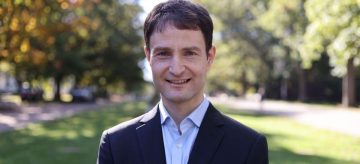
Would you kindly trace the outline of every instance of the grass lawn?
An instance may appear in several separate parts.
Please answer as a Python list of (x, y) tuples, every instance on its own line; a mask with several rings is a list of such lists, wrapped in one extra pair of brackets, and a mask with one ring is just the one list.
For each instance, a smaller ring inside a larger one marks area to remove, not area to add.
[[(145, 105), (144, 103), (126, 103), (115, 107), (104, 108), (100, 110), (85, 113), (69, 118), (43, 123), (33, 124), (24, 129), (3, 133), (0, 134), (0, 164), (17, 164), (21, 163), (32, 164), (82, 164), (95, 163), (96, 159), (98, 146), (101, 133), (104, 129), (143, 113)], [(314, 163), (318, 164), (322, 163), (331, 164), (349, 164), (360, 163), (360, 138), (353, 137), (333, 132), (318, 129), (303, 125), (291, 120), (285, 118), (273, 116), (264, 116), (253, 114), (235, 112), (227, 107), (221, 107), (225, 113), (247, 125), (266, 135), (268, 140), (270, 153), (270, 163), (278, 164), (287, 163), (293, 164)]]

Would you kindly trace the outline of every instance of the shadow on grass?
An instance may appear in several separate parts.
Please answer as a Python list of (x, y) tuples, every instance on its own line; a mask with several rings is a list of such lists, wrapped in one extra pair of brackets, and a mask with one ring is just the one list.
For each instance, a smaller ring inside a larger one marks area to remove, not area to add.
[(27, 163), (46, 164), (50, 163), (54, 164), (61, 163), (71, 164), (86, 163), (95, 163), (97, 155), (97, 151), (100, 138), (102, 131), (123, 121), (130, 119), (143, 113), (146, 105), (143, 103), (126, 103), (116, 107), (103, 108), (96, 111), (88, 112), (77, 115), (73, 117), (44, 123), (32, 124), (25, 129), (2, 133), (0, 139), (0, 164), (4, 163), (9, 164)]
[(284, 148), (270, 148), (269, 153), (270, 163), (277, 164), (353, 164), (354, 162), (342, 160), (316, 155), (306, 154), (301, 154), (303, 153), (299, 152), (296, 153), (288, 149)]
[[(318, 155), (314, 154), (310, 154), (306, 152), (296, 152), (285, 147), (284, 147), (275, 141), (276, 140), (282, 140), (289, 137), (284, 135), (279, 134), (267, 133), (263, 133), (266, 137), (268, 141), (269, 147), (269, 159), (271, 164), (352, 164), (355, 162), (353, 161), (341, 160), (325, 156)], [(295, 138), (298, 139), (302, 139), (300, 138)]]

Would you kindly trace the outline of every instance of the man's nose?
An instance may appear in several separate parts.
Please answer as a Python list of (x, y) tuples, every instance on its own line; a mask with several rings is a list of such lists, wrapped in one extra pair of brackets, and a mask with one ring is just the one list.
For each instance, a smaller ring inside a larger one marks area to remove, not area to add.
[(169, 70), (170, 73), (176, 76), (178, 76), (182, 75), (185, 71), (185, 66), (181, 58), (176, 56), (174, 56), (170, 65)]

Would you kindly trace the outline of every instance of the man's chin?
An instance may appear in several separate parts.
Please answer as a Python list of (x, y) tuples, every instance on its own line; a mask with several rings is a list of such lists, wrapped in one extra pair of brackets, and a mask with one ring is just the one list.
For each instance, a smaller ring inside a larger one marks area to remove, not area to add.
[(188, 101), (189, 100), (183, 97), (170, 97), (172, 98), (168, 98), (168, 101), (175, 103), (183, 103)]
[(166, 95), (161, 97), (167, 101), (172, 102), (170, 103), (175, 103), (179, 104), (177, 103), (182, 103), (186, 102), (190, 100), (191, 99), (187, 97), (182, 95), (175, 95), (177, 96), (171, 95)]

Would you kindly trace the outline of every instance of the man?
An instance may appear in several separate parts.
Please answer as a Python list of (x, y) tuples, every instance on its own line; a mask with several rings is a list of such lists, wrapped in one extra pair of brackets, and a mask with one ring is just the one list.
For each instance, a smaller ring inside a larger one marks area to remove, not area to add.
[(213, 22), (205, 8), (188, 1), (177, 0), (161, 3), (155, 7), (145, 20), (144, 27), (145, 45), (144, 49), (146, 57), (150, 64), (153, 75), (154, 86), (160, 93), (161, 99), (157, 106), (147, 113), (134, 119), (120, 124), (105, 131), (102, 135), (97, 162), (101, 164), (118, 164), (122, 163), (131, 164), (143, 163), (152, 164), (186, 164), (219, 163), (223, 164), (235, 163), (258, 164), (268, 163), (268, 156), (267, 143), (264, 136), (220, 113), (208, 100), (204, 95), (204, 88), (206, 80), (206, 75), (215, 57), (216, 51), (212, 43)]

